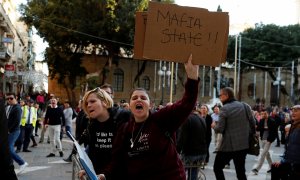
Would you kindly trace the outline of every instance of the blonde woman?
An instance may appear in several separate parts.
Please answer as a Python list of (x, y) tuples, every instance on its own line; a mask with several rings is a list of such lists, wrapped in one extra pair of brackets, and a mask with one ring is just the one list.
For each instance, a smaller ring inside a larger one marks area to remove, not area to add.
[[(119, 113), (117, 118), (115, 117), (116, 111), (113, 107), (113, 101), (110, 95), (106, 91), (99, 88), (95, 89), (87, 92), (83, 98), (82, 108), (90, 120), (90, 122), (82, 138), (86, 138), (83, 141), (87, 142), (88, 146), (88, 154), (93, 164), (96, 173), (99, 174), (107, 165), (111, 161), (112, 153), (112, 147), (114, 138), (116, 134), (119, 123), (129, 119), (129, 115), (127, 111), (123, 111)], [(121, 173), (115, 173), (112, 178), (115, 179), (121, 179)], [(81, 172), (80, 176), (85, 173)]]

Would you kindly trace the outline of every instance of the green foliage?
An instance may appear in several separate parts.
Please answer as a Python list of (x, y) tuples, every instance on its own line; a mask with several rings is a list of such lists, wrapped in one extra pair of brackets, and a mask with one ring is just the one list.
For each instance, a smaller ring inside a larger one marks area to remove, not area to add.
[[(298, 83), (297, 60), (300, 56), (300, 24), (285, 26), (281, 27), (273, 24), (266, 25), (262, 24), (256, 24), (255, 28), (251, 28), (247, 29), (240, 34), (242, 38), (241, 45), (241, 60), (248, 63), (241, 63), (241, 72), (246, 69), (250, 66), (254, 66), (268, 72), (271, 77), (274, 81), (276, 78), (276, 68), (267, 68), (264, 66), (273, 67), (286, 67), (291, 71), (291, 65), (293, 60), (295, 62), (294, 75), (294, 87), (298, 87)], [(228, 44), (227, 59), (229, 63), (233, 63), (235, 56), (235, 42), (236, 44), (235, 36), (229, 36)], [(300, 99), (299, 89), (295, 89), (293, 100)], [(288, 95), (283, 86), (281, 89), (281, 93)]]
[[(30, 0), (27, 5), (22, 4), (19, 9), (22, 16), (21, 18), (27, 25), (35, 27), (42, 38), (49, 43), (49, 47), (46, 51), (45, 56), (49, 67), (50, 77), (59, 76), (59, 82), (63, 83), (65, 77), (69, 77), (69, 83), (75, 83), (76, 76), (83, 76), (86, 72), (81, 66), (81, 58), (84, 53), (93, 54), (107, 54), (112, 57), (120, 55), (120, 47), (124, 48), (128, 54), (132, 53), (132, 47), (134, 36), (134, 19), (136, 10), (143, 10), (148, 6), (148, 1), (144, 0), (131, 0), (127, 1), (115, 0), (105, 0), (101, 1), (97, 0), (63, 0)], [(76, 86), (70, 85), (74, 88)]]
[[(290, 64), (294, 60), (300, 57), (300, 24), (286, 26), (282, 27), (272, 24), (266, 25), (258, 24), (253, 28), (246, 29), (246, 30), (240, 34), (242, 38), (241, 49), (241, 59), (256, 64), (265, 66), (266, 65), (276, 67), (284, 66)], [(235, 50), (235, 36), (230, 36), (228, 43), (228, 51), (227, 55), (230, 63), (234, 60)]]
[[(81, 66), (81, 59), (84, 54), (88, 54), (107, 55), (113, 57), (120, 56), (120, 49), (123, 48), (128, 55), (132, 55), (132, 46), (134, 38), (135, 12), (147, 9), (149, 1), (145, 0), (64, 0), (28, 0), (26, 5), (22, 4), (19, 8), (21, 15), (21, 20), (25, 22), (28, 26), (33, 26), (37, 29), (38, 33), (44, 40), (48, 42), (49, 46), (45, 54), (45, 60), (48, 64), (49, 68), (49, 73), (51, 78), (58, 77), (58, 82), (63, 83), (65, 87), (73, 89), (75, 88), (76, 81), (76, 77), (83, 76), (88, 72)], [(167, 0), (163, 2), (175, 2), (171, 0)], [(68, 78), (68, 82), (65, 82), (66, 78)], [(67, 87), (67, 83), (71, 86)]]

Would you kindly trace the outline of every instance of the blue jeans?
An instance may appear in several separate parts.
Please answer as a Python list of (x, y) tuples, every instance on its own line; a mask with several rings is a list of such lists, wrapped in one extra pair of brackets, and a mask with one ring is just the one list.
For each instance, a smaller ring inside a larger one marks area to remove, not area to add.
[(71, 126), (65, 126), (65, 130), (67, 135), (70, 139), (72, 139), (67, 132), (68, 130), (72, 135), (72, 131)]
[(197, 180), (198, 178), (197, 179), (198, 173), (199, 168), (201, 164), (201, 163), (205, 162), (206, 154), (201, 155), (191, 156), (184, 155), (184, 161), (185, 165), (190, 166), (188, 165), (193, 166), (199, 166), (197, 167), (192, 167), (186, 168), (187, 170), (188, 176), (188, 180)]
[(20, 133), (20, 130), (16, 130), (16, 131), (10, 133), (8, 137), (9, 149), (13, 160), (14, 160), (19, 164), (17, 165), (22, 165), (26, 162), (15, 152), (14, 146), (15, 142), (18, 138)]

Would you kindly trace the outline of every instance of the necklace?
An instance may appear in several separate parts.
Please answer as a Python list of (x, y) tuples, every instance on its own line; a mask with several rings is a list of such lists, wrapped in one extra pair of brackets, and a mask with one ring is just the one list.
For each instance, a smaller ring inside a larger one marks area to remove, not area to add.
[(132, 149), (139, 135), (144, 127), (145, 123), (145, 120), (142, 125), (135, 138), (134, 139), (133, 141), (133, 135), (135, 127), (135, 124), (137, 123), (134, 122), (132, 133), (132, 135), (130, 139), (131, 145), (130, 146)]

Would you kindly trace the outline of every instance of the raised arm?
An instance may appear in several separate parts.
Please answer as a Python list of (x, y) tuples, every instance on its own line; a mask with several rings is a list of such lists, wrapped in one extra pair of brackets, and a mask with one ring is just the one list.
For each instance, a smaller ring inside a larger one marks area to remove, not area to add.
[(185, 65), (185, 69), (187, 74), (187, 76), (189, 79), (198, 80), (199, 72), (199, 66), (197, 65), (193, 65), (192, 62), (192, 54), (190, 54), (190, 55), (187, 62), (183, 65)]
[(169, 106), (167, 106), (156, 113), (154, 114), (155, 118), (160, 126), (161, 126), (163, 130), (166, 130), (171, 133), (175, 132), (180, 126), (187, 118), (193, 109), (196, 103), (198, 91), (198, 87), (199, 81), (198, 77), (199, 73), (199, 66), (197, 65), (192, 64), (192, 54), (191, 54), (188, 59), (186, 63), (184, 64), (187, 76), (187, 81), (185, 85), (185, 90), (182, 99), (181, 99)]

